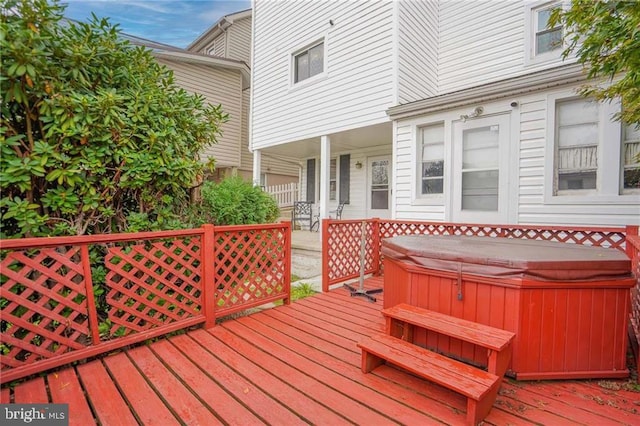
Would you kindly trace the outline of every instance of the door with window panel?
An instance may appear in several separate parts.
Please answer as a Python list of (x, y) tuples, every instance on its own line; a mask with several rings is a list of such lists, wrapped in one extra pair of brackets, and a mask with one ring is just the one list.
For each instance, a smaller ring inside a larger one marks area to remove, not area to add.
[(389, 218), (391, 214), (390, 204), (391, 200), (391, 159), (388, 155), (381, 157), (372, 157), (368, 158), (368, 188), (367, 213), (368, 217)]
[[(453, 140), (453, 154), (454, 158), (453, 167), (454, 172), (452, 202), (452, 220), (457, 221), (492, 223), (508, 221), (508, 165), (509, 115), (501, 115), (493, 117), (480, 118), (454, 124)], [(517, 203), (515, 198), (512, 202)]]

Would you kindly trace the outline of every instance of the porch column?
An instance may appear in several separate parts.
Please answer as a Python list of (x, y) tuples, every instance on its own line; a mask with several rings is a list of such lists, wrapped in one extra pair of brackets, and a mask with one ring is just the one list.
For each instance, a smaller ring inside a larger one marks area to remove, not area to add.
[(253, 153), (253, 182), (254, 186), (260, 186), (261, 182), (261, 151), (259, 150), (254, 150)]
[(321, 138), (321, 147), (320, 170), (320, 218), (323, 219), (328, 217), (329, 185), (330, 169), (330, 137), (324, 134)]

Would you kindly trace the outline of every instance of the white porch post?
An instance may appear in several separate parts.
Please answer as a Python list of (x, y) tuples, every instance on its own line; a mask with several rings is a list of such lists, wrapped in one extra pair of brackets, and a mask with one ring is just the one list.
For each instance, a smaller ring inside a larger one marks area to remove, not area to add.
[(261, 151), (259, 150), (254, 150), (253, 153), (253, 180), (254, 186), (260, 186), (261, 180)]
[(329, 185), (330, 169), (330, 137), (324, 134), (321, 138), (321, 147), (320, 170), (320, 218), (323, 219), (328, 217)]

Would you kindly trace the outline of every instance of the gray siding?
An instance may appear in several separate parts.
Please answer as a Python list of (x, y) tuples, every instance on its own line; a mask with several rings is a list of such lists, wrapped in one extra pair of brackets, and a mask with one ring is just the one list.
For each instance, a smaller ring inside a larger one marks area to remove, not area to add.
[(246, 63), (251, 67), (251, 44), (252, 18), (248, 17), (233, 22), (233, 23), (227, 30), (227, 40), (226, 57), (232, 59), (244, 61)]
[(207, 149), (203, 154), (203, 158), (213, 157), (216, 161), (216, 165), (220, 167), (238, 167), (240, 163), (240, 146), (241, 130), (243, 125), (242, 114), (242, 84), (240, 72), (206, 66), (174, 61), (163, 59), (157, 59), (160, 63), (165, 65), (174, 71), (176, 83), (189, 92), (202, 94), (208, 103), (216, 105), (221, 103), (224, 111), (229, 115), (229, 120), (221, 126), (223, 133), (218, 139), (218, 143)]

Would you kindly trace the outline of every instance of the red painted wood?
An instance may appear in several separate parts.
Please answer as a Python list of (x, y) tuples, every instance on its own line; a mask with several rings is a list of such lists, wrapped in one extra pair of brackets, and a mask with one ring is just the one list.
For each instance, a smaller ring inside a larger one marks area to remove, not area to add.
[(69, 405), (69, 425), (84, 426), (94, 424), (95, 420), (80, 383), (73, 368), (68, 368), (49, 374), (47, 378), (52, 403), (65, 403)]
[(215, 326), (216, 310), (213, 284), (215, 281), (215, 260), (214, 252), (215, 248), (214, 231), (214, 226), (210, 224), (203, 225), (204, 234), (202, 240), (202, 258), (200, 268), (203, 282), (202, 291), (203, 308), (205, 317), (205, 327), (208, 328)]
[[(329, 424), (344, 425), (352, 423), (335, 412), (331, 406), (322, 405), (313, 395), (309, 396), (295, 388), (291, 378), (287, 376), (274, 375), (267, 371), (279, 371), (270, 369), (270, 359), (266, 358), (267, 363), (262, 363), (259, 353), (256, 361), (253, 357), (248, 358), (239, 353), (233, 348), (235, 341), (233, 337), (229, 340), (225, 339), (224, 343), (203, 330), (197, 330), (189, 333), (191, 337), (210, 351), (215, 352), (216, 357), (236, 371), (241, 372), (244, 377), (250, 378), (253, 383), (260, 383), (263, 391), (267, 392), (277, 400), (284, 403), (300, 416), (314, 424)], [(219, 326), (212, 330), (224, 337), (225, 333)], [(318, 386), (319, 391), (325, 390)]]
[[(214, 412), (216, 416), (228, 424), (241, 424), (246, 425), (263, 423), (263, 421), (226, 392), (216, 381), (204, 374), (200, 368), (193, 363), (173, 345), (165, 339), (152, 344), (151, 349), (156, 355), (176, 376), (180, 377), (182, 381), (189, 389), (195, 395)], [(224, 373), (214, 370), (216, 378)]]
[(49, 403), (44, 377), (38, 377), (22, 383), (14, 388), (14, 403)]
[(109, 372), (120, 389), (125, 400), (142, 424), (155, 424), (162, 425), (175, 424), (178, 420), (174, 416), (130, 360), (125, 353), (119, 353), (114, 355), (105, 357), (104, 362)]
[[(230, 424), (248, 424), (263, 421), (272, 424), (303, 425), (304, 421), (249, 381), (240, 376), (217, 358), (187, 336), (183, 335), (172, 338), (170, 343), (166, 341), (157, 342), (151, 349), (168, 362), (170, 367), (186, 381), (218, 414), (222, 418)], [(234, 396), (239, 400), (245, 400), (248, 408), (259, 417), (254, 416), (235, 400), (230, 397)], [(182, 370), (193, 363), (201, 369), (192, 372)], [(205, 378), (201, 383), (196, 383), (195, 376)], [(201, 371), (207, 373), (209, 377), (202, 375)]]
[(182, 384), (178, 379), (151, 351), (148, 347), (140, 347), (135, 349), (128, 351), (130, 357), (154, 389), (159, 393), (179, 419), (186, 423), (213, 425), (222, 424), (221, 420), (216, 417), (196, 396), (193, 392)]
[(463, 340), (491, 349), (499, 351), (505, 348), (515, 337), (514, 333), (493, 327), (436, 312), (406, 304), (400, 304), (393, 307), (382, 310), (383, 316), (389, 316), (400, 321), (406, 322)]
[[(417, 409), (428, 406), (428, 414), (448, 424), (456, 424), (463, 421), (463, 416), (456, 410), (464, 410), (464, 401), (461, 400), (454, 410), (442, 401), (449, 401), (457, 395), (452, 393), (443, 398), (442, 397), (416, 393), (407, 394), (406, 388), (417, 390), (431, 384), (419, 378), (417, 384), (406, 384), (403, 379), (410, 376), (405, 373), (400, 373), (402, 378), (396, 383), (380, 377), (378, 369), (372, 374), (363, 375), (360, 370), (361, 358), (361, 352), (351, 340), (339, 344), (334, 340), (329, 339), (325, 344), (322, 339), (323, 331), (315, 326), (302, 333), (299, 325), (288, 325), (292, 321), (273, 322), (264, 318), (256, 319), (249, 317), (242, 319), (242, 323), (249, 328), (261, 333), (268, 327), (279, 333), (277, 340), (287, 347), (299, 352), (300, 345), (305, 344), (315, 351), (306, 351), (304, 355), (319, 365), (325, 366), (345, 377), (358, 382)], [(277, 310), (264, 311), (263, 317), (275, 314)], [(350, 352), (354, 347), (356, 352)], [(325, 314), (319, 313), (320, 318)], [(380, 323), (380, 318), (375, 322)]]
[(100, 360), (96, 360), (85, 364), (79, 365), (77, 369), (80, 380), (86, 392), (88, 400), (92, 407), (95, 415), (99, 422), (105, 425), (128, 425), (137, 423), (136, 419), (131, 412), (126, 402), (120, 394)]
[(88, 245), (82, 245), (81, 248), (82, 266), (83, 270), (86, 299), (89, 321), (89, 326), (91, 333), (92, 344), (97, 344), (100, 342), (99, 327), (99, 322), (97, 314), (93, 289), (93, 284), (90, 257)]
[(406, 424), (414, 424), (430, 421), (424, 415), (418, 412), (408, 412), (401, 407), (393, 400), (383, 395), (346, 378), (342, 372), (335, 372), (325, 365), (316, 363), (313, 359), (315, 352), (315, 348), (297, 344), (293, 348), (291, 344), (274, 343), (281, 338), (276, 331), (263, 328), (259, 334), (250, 327), (244, 326), (237, 322), (223, 325), (235, 334), (255, 343), (269, 353), (281, 359), (286, 359), (288, 364), (298, 369), (306, 370), (314, 369), (314, 377), (326, 383), (330, 383), (331, 387), (344, 394), (351, 395), (358, 395), (358, 399), (374, 406), (382, 413), (389, 417)]
[[(208, 330), (213, 336), (218, 336), (249, 359), (286, 380), (302, 393), (313, 397), (322, 404), (335, 410), (342, 416), (356, 423), (389, 423), (389, 418), (380, 414), (372, 413), (368, 408), (375, 402), (367, 399), (367, 406), (360, 404), (360, 400), (365, 400), (364, 396), (356, 392), (363, 389), (359, 385), (347, 380), (346, 387), (341, 386), (333, 381), (338, 379), (336, 374), (320, 370), (311, 378), (300, 371), (305, 369), (301, 364), (309, 366), (302, 356), (298, 355), (291, 359), (287, 357), (295, 355), (282, 349), (243, 328), (238, 331), (244, 331), (243, 335), (250, 335), (251, 344), (246, 340), (233, 336), (225, 325)], [(357, 399), (346, 395), (358, 395)]]
[[(563, 283), (552, 283), (525, 279), (489, 280), (483, 277), (462, 274), (463, 300), (457, 300), (457, 277), (455, 273), (414, 267), (388, 258), (385, 262), (385, 270), (391, 272), (391, 277), (385, 275), (385, 308), (403, 301), (397, 296), (409, 294), (406, 302), (449, 315), (492, 326), (516, 333), (510, 372), (522, 379), (543, 379), (608, 377), (615, 378), (627, 375), (625, 350), (627, 346), (628, 290), (631, 281), (626, 279)], [(486, 355), (480, 348), (444, 339), (432, 333), (415, 331), (413, 343), (443, 351), (453, 356), (486, 366)], [(449, 299), (441, 293), (449, 293)]]
[(5, 404), (7, 404), (11, 402), (10, 397), (11, 397), (10, 393), (10, 389), (8, 387), (6, 388), (2, 388), (1, 392), (0, 393), (0, 403)]

